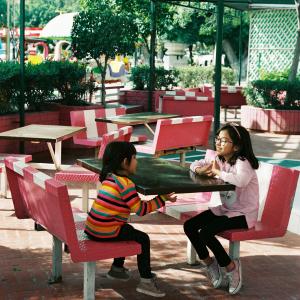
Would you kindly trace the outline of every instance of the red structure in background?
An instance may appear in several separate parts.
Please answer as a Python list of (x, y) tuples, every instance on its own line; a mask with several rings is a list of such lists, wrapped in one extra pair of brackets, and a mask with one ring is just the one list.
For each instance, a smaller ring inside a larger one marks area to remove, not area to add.
[[(26, 27), (25, 30), (25, 37), (39, 37), (42, 30), (42, 28), (38, 27)], [(6, 28), (1, 28), (0, 31), (0, 38), (2, 38), (6, 37)], [(19, 32), (20, 32), (19, 28), (14, 28), (16, 29), (12, 29), (14, 33), (15, 37), (19, 37)]]

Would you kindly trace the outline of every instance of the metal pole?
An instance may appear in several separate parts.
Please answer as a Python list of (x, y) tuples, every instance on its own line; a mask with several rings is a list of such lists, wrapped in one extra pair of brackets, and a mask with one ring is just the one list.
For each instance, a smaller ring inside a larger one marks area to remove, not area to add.
[[(20, 127), (21, 127), (25, 125), (25, 112), (24, 108), (25, 98), (25, 49), (25, 0), (20, 0), (20, 90), (19, 109)], [(24, 153), (24, 142), (20, 142), (20, 153)]]
[(243, 13), (244, 12), (240, 11), (240, 24), (239, 41), (239, 86), (241, 85), (242, 69), (242, 35), (243, 19)]
[(150, 51), (150, 58), (149, 62), (150, 66), (149, 82), (148, 93), (148, 111), (152, 111), (152, 97), (155, 85), (155, 53), (156, 33), (156, 2), (155, 0), (151, 0), (151, 5), (150, 9), (151, 13), (151, 30)]
[(217, 6), (217, 24), (216, 45), (216, 49), (215, 70), (215, 92), (214, 113), (214, 136), (215, 136), (220, 126), (220, 100), (221, 92), (220, 94), (221, 86), (221, 76), (222, 78), (221, 69), (222, 45), (223, 33), (223, 24), (224, 6), (224, 2), (223, 0), (219, 0)]
[(9, 61), (10, 59), (10, 0), (5, 1), (7, 2), (7, 22), (6, 39), (6, 60)]

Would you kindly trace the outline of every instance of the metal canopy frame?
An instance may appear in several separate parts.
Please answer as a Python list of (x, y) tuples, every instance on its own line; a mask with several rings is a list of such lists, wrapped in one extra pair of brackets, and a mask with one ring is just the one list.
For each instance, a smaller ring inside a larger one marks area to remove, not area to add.
[[(237, 10), (249, 10), (267, 8), (289, 8), (289, 6), (293, 6), (295, 4), (293, 0), (238, 0), (224, 0), (224, 6), (236, 9)], [(193, 8), (194, 6), (192, 5), (199, 3), (211, 3), (217, 5), (219, 1), (220, 0), (185, 0), (181, 1), (177, 0), (157, 0), (157, 2), (169, 3), (175, 5), (183, 2), (188, 3), (189, 7)]]
[(211, 3), (216, 6), (217, 20), (216, 45), (215, 76), (215, 81), (214, 90), (215, 94), (214, 109), (214, 134), (215, 136), (220, 126), (220, 107), (221, 85), (221, 60), (222, 50), (223, 28), (224, 6), (242, 11), (257, 9), (275, 9), (292, 8), (296, 6), (294, 0), (204, 0), (187, 0), (183, 1), (175, 0), (151, 0), (151, 26), (150, 69), (149, 88), (148, 107), (150, 111), (152, 108), (152, 97), (155, 77), (154, 73), (155, 67), (155, 55), (156, 31), (156, 7), (157, 3), (168, 3), (171, 5), (181, 5), (186, 2), (186, 6), (197, 9), (196, 4), (203, 3)]

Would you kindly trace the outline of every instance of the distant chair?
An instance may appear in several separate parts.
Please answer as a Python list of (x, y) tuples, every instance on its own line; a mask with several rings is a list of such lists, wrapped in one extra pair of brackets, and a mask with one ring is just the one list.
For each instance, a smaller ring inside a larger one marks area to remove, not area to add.
[(126, 126), (114, 131), (113, 131), (103, 135), (102, 137), (102, 141), (98, 156), (98, 158), (102, 158), (106, 147), (110, 142), (117, 141), (127, 141), (129, 142), (131, 137), (132, 131), (133, 130), (132, 126)]
[(92, 184), (96, 184), (99, 180), (99, 174), (96, 173), (87, 169), (76, 164), (74, 164), (66, 169), (55, 173), (55, 179), (62, 182), (66, 182), (70, 183), (71, 182), (80, 184), (80, 185), (82, 189), (82, 211), (87, 212), (88, 212), (89, 206), (89, 185)]
[(208, 143), (211, 125), (213, 117), (208, 115), (206, 116), (195, 116), (179, 118), (161, 119), (157, 123), (153, 140), (144, 144), (136, 145), (137, 151), (143, 153), (150, 154), (156, 157), (175, 153), (180, 154), (181, 165), (185, 163), (185, 153), (188, 151), (194, 150), (196, 146), (206, 146)]
[[(94, 118), (101, 117), (108, 117), (120, 115), (124, 115), (126, 112), (125, 108), (121, 107), (116, 108), (105, 108), (87, 110), (75, 111), (70, 112), (72, 126), (84, 126), (87, 130), (74, 136), (73, 137), (74, 144), (77, 144), (96, 148), (96, 157), (98, 154), (98, 149), (100, 148), (102, 141), (102, 136), (107, 133), (117, 130), (123, 126), (115, 124), (102, 122), (96, 122)], [(132, 136), (130, 142), (143, 142), (147, 140), (147, 135), (135, 135), (137, 136)]]

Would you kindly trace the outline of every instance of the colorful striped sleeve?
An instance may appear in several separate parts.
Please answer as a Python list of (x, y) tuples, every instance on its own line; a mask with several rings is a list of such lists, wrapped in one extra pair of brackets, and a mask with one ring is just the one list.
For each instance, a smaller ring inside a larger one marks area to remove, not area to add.
[(143, 201), (139, 196), (136, 190), (135, 184), (130, 180), (130, 179), (122, 177), (122, 182), (123, 188), (121, 192), (121, 196), (123, 200), (127, 205), (129, 207), (131, 212), (135, 213), (139, 216), (142, 216), (154, 211), (159, 208), (165, 205), (165, 202), (162, 196), (159, 196), (159, 195), (152, 199), (148, 201)]

